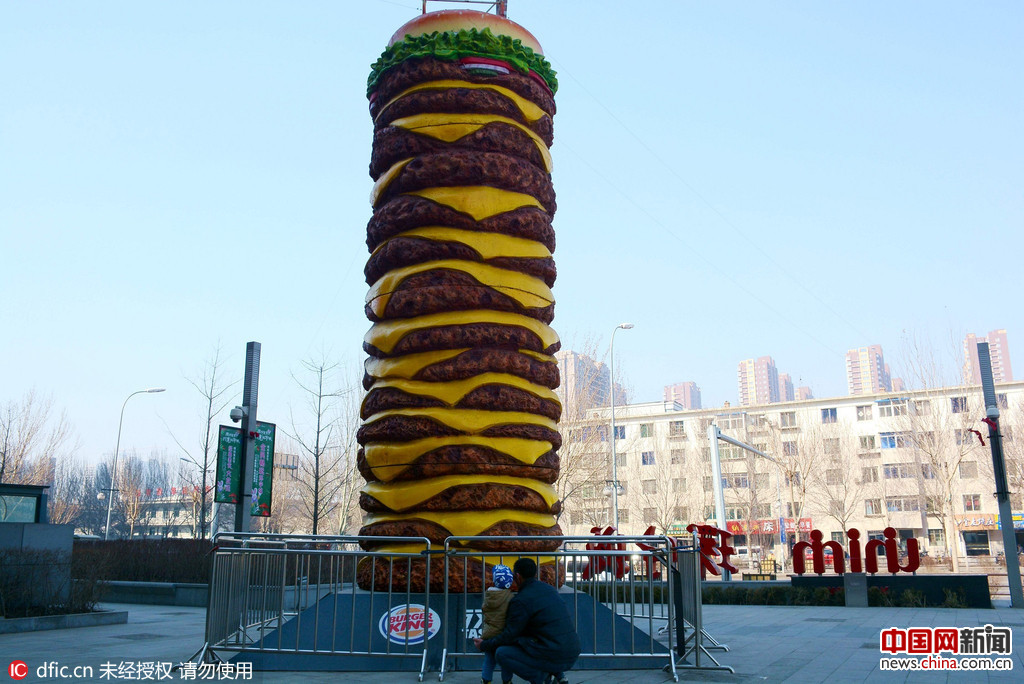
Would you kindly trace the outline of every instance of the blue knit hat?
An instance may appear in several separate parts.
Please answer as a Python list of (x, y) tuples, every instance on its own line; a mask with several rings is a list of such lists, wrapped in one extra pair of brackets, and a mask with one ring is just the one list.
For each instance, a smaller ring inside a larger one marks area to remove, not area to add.
[(500, 589), (507, 589), (512, 585), (513, 579), (513, 572), (508, 566), (500, 564), (493, 567), (492, 576), (494, 586)]

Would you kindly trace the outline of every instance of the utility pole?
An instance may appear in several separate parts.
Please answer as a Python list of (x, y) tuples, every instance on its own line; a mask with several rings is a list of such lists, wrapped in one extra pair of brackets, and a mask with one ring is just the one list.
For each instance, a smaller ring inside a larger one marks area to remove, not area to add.
[(243, 442), (241, 473), (242, 471), (241, 495), (236, 506), (234, 532), (251, 532), (251, 522), (252, 490), (255, 455), (255, 445), (257, 433), (257, 406), (261, 344), (257, 342), (247, 342), (243, 395), (241, 427)]
[(982, 381), (983, 394), (986, 407), (986, 417), (983, 421), (988, 425), (995, 479), (996, 490), (995, 494), (999, 509), (999, 522), (1003, 541), (1004, 555), (1012, 608), (1024, 608), (1024, 589), (1022, 591), (1021, 574), (1009, 495), (1009, 490), (1002, 444), (1002, 438), (999, 428), (999, 412), (991, 366), (989, 346), (988, 342), (978, 342), (979, 369)]

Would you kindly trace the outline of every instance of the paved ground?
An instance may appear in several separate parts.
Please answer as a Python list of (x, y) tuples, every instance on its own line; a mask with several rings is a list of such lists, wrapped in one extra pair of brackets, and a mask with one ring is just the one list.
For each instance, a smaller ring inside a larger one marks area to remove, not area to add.
[[(747, 682), (873, 682), (878, 681), (945, 682), (1023, 681), (1024, 669), (1024, 610), (941, 609), (729, 606), (705, 606), (705, 629), (731, 648), (728, 653), (715, 653), (722, 663), (734, 667), (737, 674), (679, 671), (682, 681)], [(0, 655), (5, 669), (12, 660), (23, 660), (29, 668), (25, 682), (60, 680), (53, 671), (43, 678), (36, 675), (39, 667), (51, 661), (66, 667), (92, 666), (93, 678), (79, 681), (115, 681), (101, 675), (103, 663), (178, 662), (192, 655), (203, 643), (205, 609), (184, 607), (110, 604), (103, 608), (129, 611), (128, 624), (0, 636)], [(909, 675), (879, 671), (879, 630), (891, 627), (974, 627), (988, 624), (1010, 626), (1013, 631), (1013, 672), (998, 673), (970, 673), (920, 672)], [(417, 674), (372, 672), (332, 673), (256, 673), (251, 681), (279, 683), (381, 683), (416, 682)], [(661, 671), (572, 671), (569, 678), (573, 683), (628, 682), (637, 684), (672, 681)], [(462, 684), (480, 681), (477, 672), (449, 672), (444, 681)], [(437, 673), (428, 673), (424, 681), (437, 681)], [(12, 681), (8, 675), (0, 675), (0, 681)]]

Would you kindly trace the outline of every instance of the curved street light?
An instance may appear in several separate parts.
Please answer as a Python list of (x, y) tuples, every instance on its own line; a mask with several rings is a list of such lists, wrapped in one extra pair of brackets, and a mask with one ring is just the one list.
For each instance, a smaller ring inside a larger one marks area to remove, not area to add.
[(615, 431), (614, 354), (614, 344), (615, 334), (618, 329), (631, 329), (635, 326), (631, 323), (621, 323), (612, 330), (609, 352), (610, 362), (610, 399), (611, 421), (611, 437), (612, 481), (608, 486), (611, 490), (613, 506), (613, 525), (618, 535), (619, 532), (619, 519), (618, 498), (621, 488), (617, 476), (616, 436)]
[(109, 540), (112, 507), (115, 489), (116, 470), (119, 450), (119, 445), (123, 423), (123, 417), (125, 408), (128, 401), (132, 396), (143, 393), (157, 393), (164, 392), (166, 388), (151, 388), (137, 391), (128, 395), (123, 404), (120, 416), (118, 433), (114, 456), (113, 464), (110, 475), (110, 494), (108, 500), (106, 520), (106, 524), (104, 532), (104, 539)]

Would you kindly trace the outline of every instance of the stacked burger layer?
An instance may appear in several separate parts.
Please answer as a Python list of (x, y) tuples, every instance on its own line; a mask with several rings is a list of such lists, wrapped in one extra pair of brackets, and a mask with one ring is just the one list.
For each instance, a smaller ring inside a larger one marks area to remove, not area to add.
[[(553, 315), (555, 197), (550, 178), (554, 77), (532, 34), (506, 19), (477, 11), (445, 11), (422, 15), (399, 30), (371, 74), (369, 94), (375, 129), (370, 172), (375, 181), (367, 240), (371, 255), (364, 269), (369, 289), (364, 310), (373, 324), (364, 339), (366, 396), (361, 408), (359, 469), (367, 481), (359, 501), (367, 514), (361, 536), (426, 537), (436, 549), (450, 536), (560, 536), (555, 518), (560, 506), (552, 484), (558, 476), (560, 404), (553, 390), (560, 382), (553, 354), (560, 344), (550, 325)], [(423, 589), (429, 581), (423, 561), (361, 564), (357, 577), (362, 587)], [(485, 564), (514, 561), (516, 554), (555, 550), (558, 539), (508, 541), (483, 539), (464, 542), (462, 547), (490, 554)], [(449, 590), (479, 590), (486, 566), (470, 561), (449, 566)], [(364, 548), (396, 553), (420, 550), (423, 544), (365, 541)], [(432, 589), (443, 585), (442, 563), (436, 559), (430, 571)]]

